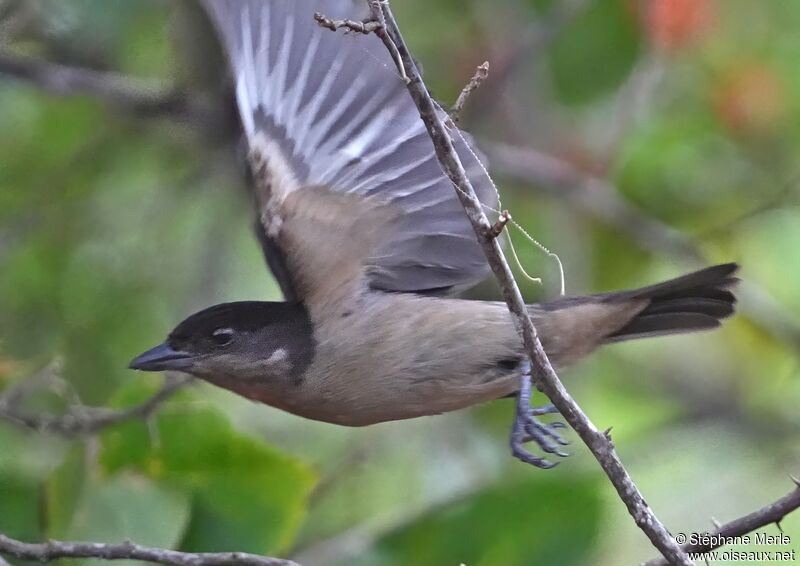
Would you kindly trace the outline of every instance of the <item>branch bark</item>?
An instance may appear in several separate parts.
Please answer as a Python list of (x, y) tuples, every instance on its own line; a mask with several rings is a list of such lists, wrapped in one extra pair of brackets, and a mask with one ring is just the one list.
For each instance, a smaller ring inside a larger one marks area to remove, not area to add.
[(13, 539), (0, 533), (0, 553), (19, 559), (45, 562), (63, 558), (94, 558), (106, 560), (138, 560), (174, 566), (223, 566), (230, 565), (253, 566), (299, 566), (296, 562), (241, 552), (217, 553), (189, 553), (143, 546), (128, 541), (116, 544), (85, 542), (50, 541), (42, 543), (27, 543)]
[[(790, 513), (800, 508), (800, 483), (790, 493), (758, 510), (720, 526), (708, 534), (710, 539), (716, 541), (714, 544), (684, 544), (681, 548), (688, 553), (705, 553), (725, 545), (725, 539), (740, 537), (773, 523), (779, 526), (781, 520)], [(643, 566), (668, 566), (669, 562), (662, 558), (647, 561)]]
[(88, 96), (100, 101), (124, 114), (147, 118), (167, 118), (199, 132), (202, 140), (216, 140), (221, 134), (225, 135), (231, 127), (228, 108), (205, 93), (191, 93), (161, 81), (140, 79), (118, 73), (60, 64), (15, 54), (0, 48), (0, 77), (5, 76), (27, 83), (54, 96)]
[(80, 406), (71, 407), (67, 414), (56, 416), (27, 414), (13, 406), (17, 404), (12, 398), (0, 397), (0, 418), (10, 423), (40, 432), (46, 432), (68, 437), (95, 434), (109, 427), (125, 422), (138, 419), (148, 420), (168, 398), (193, 380), (187, 376), (168, 376), (159, 390), (144, 402), (127, 409), (117, 411), (100, 408)]
[(370, 20), (364, 21), (358, 21), (346, 19), (334, 20), (318, 12), (314, 14), (315, 21), (322, 27), (335, 31), (342, 28), (355, 33), (368, 34), (377, 30), (380, 26), (379, 22)]
[(94, 97), (115, 106), (140, 114), (177, 114), (188, 105), (184, 95), (156, 81), (136, 80), (120, 74), (58, 64), (14, 54), (7, 51), (0, 51), (0, 73), (32, 84), (44, 91), (56, 95), (86, 95)]
[(548, 359), (529, 316), (522, 297), (499, 243), (492, 233), (492, 226), (485, 214), (456, 152), (451, 138), (424, 83), (405, 42), (387, 0), (370, 2), (376, 20), (385, 25), (379, 36), (392, 54), (397, 49), (402, 66), (401, 73), (408, 78), (407, 86), (431, 138), (442, 169), (454, 185), (456, 192), (475, 231), (478, 240), (497, 279), (517, 330), (521, 337), (531, 361), (536, 382), (592, 452), (609, 478), (635, 521), (655, 546), (670, 563), (691, 566), (689, 559), (648, 506), (616, 454), (609, 436), (599, 431), (564, 388)]
[(478, 66), (475, 72), (469, 81), (462, 90), (457, 99), (450, 112), (450, 116), (454, 123), (458, 123), (464, 107), (468, 99), (472, 92), (479, 88), (482, 83), (488, 78), (489, 68), (489, 62), (487, 61)]

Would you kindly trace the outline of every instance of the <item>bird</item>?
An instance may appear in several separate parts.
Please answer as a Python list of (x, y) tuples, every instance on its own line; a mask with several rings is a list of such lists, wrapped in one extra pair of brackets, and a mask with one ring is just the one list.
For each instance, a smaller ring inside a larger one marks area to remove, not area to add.
[[(374, 35), (332, 33), (316, 25), (314, 12), (355, 20), (367, 19), (366, 3), (347, 0), (201, 0), (228, 58), (248, 160), (256, 212), (256, 234), (285, 300), (230, 302), (209, 307), (186, 318), (171, 331), (164, 342), (134, 358), (129, 368), (144, 371), (180, 371), (253, 400), (316, 421), (356, 427), (445, 413), (506, 397), (519, 396), (520, 378), (530, 373), (529, 361), (504, 302), (468, 300), (455, 296), (488, 277), (488, 264), (451, 183), (440, 169), (430, 138), (389, 53)], [(639, 289), (557, 299), (527, 307), (545, 350), (555, 368), (564, 369), (603, 345), (632, 339), (713, 329), (734, 312), (737, 265), (729, 262)], [(535, 416), (555, 410), (550, 406), (523, 411), (524, 427), (515, 427), (511, 447), (516, 456), (542, 468), (552, 465), (521, 446), (532, 439), (546, 452), (562, 455), (557, 445), (565, 443), (553, 425), (540, 423)], [(496, 208), (498, 198), (483, 159), (469, 135), (453, 127), (454, 146), (482, 203)]]

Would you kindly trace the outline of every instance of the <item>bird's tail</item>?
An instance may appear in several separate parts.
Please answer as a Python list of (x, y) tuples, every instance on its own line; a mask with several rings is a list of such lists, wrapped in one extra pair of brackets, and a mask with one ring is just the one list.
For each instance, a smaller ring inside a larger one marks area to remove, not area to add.
[(721, 324), (721, 320), (733, 314), (736, 300), (732, 290), (738, 280), (734, 275), (738, 268), (736, 263), (728, 263), (707, 268), (668, 281), (638, 289), (611, 293), (597, 296), (604, 304), (627, 303), (633, 300), (645, 299), (649, 301), (629, 322), (605, 338), (606, 343), (675, 333), (682, 333), (715, 328)]
[(736, 264), (723, 264), (704, 269), (658, 284), (637, 289), (577, 297), (562, 298), (551, 302), (529, 306), (529, 311), (542, 340), (543, 346), (556, 366), (563, 367), (585, 356), (600, 345), (631, 339), (697, 331), (715, 328), (721, 324), (721, 320), (733, 313), (736, 300), (731, 290), (737, 281), (734, 274), (738, 267)]

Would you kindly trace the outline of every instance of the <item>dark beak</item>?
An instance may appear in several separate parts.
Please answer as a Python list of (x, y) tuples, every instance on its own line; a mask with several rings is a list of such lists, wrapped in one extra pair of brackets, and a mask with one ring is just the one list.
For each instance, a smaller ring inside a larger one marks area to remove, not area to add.
[(193, 362), (194, 357), (191, 353), (173, 350), (167, 343), (163, 343), (143, 353), (131, 361), (129, 365), (130, 369), (145, 371), (185, 371), (191, 367)]

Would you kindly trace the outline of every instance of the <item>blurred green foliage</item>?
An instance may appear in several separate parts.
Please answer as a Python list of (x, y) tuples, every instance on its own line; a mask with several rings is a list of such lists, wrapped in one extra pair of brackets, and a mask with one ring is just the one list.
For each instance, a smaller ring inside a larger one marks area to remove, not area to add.
[[(393, 6), (432, 89), (445, 102), (452, 101), (479, 62), (491, 60), (490, 79), (469, 101), (463, 124), (484, 142), (504, 141), (549, 153), (577, 171), (611, 183), (615, 197), (685, 237), (692, 248), (664, 245), (630, 219), (599, 215), (537, 185), (494, 170), (505, 203), (519, 222), (562, 257), (570, 294), (630, 286), (678, 274), (703, 262), (739, 260), (743, 266), (742, 314), (717, 333), (614, 346), (564, 374), (570, 389), (601, 429), (612, 426), (617, 448), (649, 502), (673, 532), (701, 531), (756, 508), (789, 490), (788, 473), (800, 474), (800, 365), (800, 191), (800, 104), (799, 3), (706, 0), (588, 0), (550, 40), (537, 41), (563, 3), (534, 0), (404, 0)], [(654, 554), (583, 446), (552, 472), (538, 472), (514, 461), (506, 451), (511, 405), (503, 401), (459, 413), (356, 430), (305, 421), (201, 385), (172, 398), (151, 422), (124, 423), (92, 438), (65, 439), (0, 422), (0, 532), (30, 540), (54, 537), (114, 541), (130, 538), (142, 544), (199, 551), (237, 550), (293, 556), (306, 565), (635, 564)], [(279, 298), (251, 233), (249, 204), (230, 145), (199, 127), (168, 116), (135, 115), (86, 97), (55, 98), (0, 74), (0, 387), (14, 386), (47, 367), (59, 368), (60, 387), (27, 400), (30, 412), (58, 412), (77, 398), (88, 405), (126, 407), (152, 394), (158, 378), (125, 370), (128, 359), (157, 341), (184, 315), (218, 301)], [(194, 3), (159, 0), (0, 0), (0, 47), (55, 61), (166, 81), (213, 100), (221, 80), (209, 58), (214, 38), (192, 26)], [(544, 287), (520, 279), (530, 300), (553, 295), (559, 283), (553, 262), (512, 232), (526, 270), (544, 276)], [(789, 517), (782, 526), (800, 550), (800, 517)], [(495, 297), (489, 284), (471, 293), (478, 298)]]
[[(342, 563), (362, 565), (445, 564), (459, 559), (466, 563), (484, 566), (498, 564), (523, 566), (531, 563), (533, 556), (537, 562), (563, 565), (584, 564), (591, 555), (601, 518), (601, 507), (596, 484), (574, 477), (568, 485), (557, 479), (540, 476), (500, 484), (421, 516), (411, 523), (387, 535), (372, 549), (355, 560)], [(564, 508), (581, 509), (580, 515), (569, 517), (559, 512)], [(487, 521), (487, 517), (503, 517), (503, 521)]]

